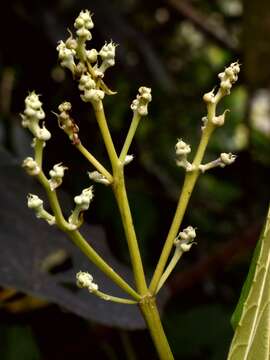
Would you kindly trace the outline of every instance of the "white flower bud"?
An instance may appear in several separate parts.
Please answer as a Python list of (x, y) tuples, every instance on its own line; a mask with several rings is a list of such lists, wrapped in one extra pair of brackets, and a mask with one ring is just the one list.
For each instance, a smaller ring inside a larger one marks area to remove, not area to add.
[(231, 153), (221, 153), (220, 156), (221, 163), (220, 166), (223, 167), (227, 165), (229, 165), (233, 163), (236, 159), (236, 155), (234, 155)]
[(134, 156), (133, 155), (126, 155), (126, 156), (124, 160), (123, 165), (128, 165), (132, 160), (133, 162)]
[(40, 172), (40, 168), (35, 160), (31, 157), (27, 157), (23, 162), (22, 167), (25, 168), (26, 171), (29, 175), (34, 176), (38, 175)]
[(175, 146), (176, 154), (178, 156), (186, 156), (191, 152), (191, 148), (189, 144), (185, 143), (182, 139), (178, 139), (178, 140)]
[(74, 201), (76, 205), (74, 210), (73, 211), (68, 220), (70, 224), (74, 225), (77, 227), (81, 225), (82, 223), (82, 212), (88, 210), (90, 203), (94, 196), (93, 193), (93, 186), (89, 186), (91, 187), (84, 189), (80, 195), (74, 197)]
[(203, 100), (207, 103), (213, 104), (215, 103), (215, 99), (214, 90), (211, 90), (213, 91), (204, 94), (203, 96)]
[(93, 282), (93, 276), (90, 274), (89, 273), (80, 271), (76, 275), (77, 282), (76, 282), (78, 287), (83, 288), (87, 288), (90, 293), (96, 292), (98, 290), (98, 286), (97, 284)]
[(50, 139), (51, 135), (49, 131), (45, 128), (44, 123), (42, 128), (40, 127), (39, 122), (41, 120), (45, 118), (45, 114), (42, 108), (42, 104), (39, 99), (39, 95), (37, 95), (34, 91), (28, 95), (25, 99), (25, 109), (23, 114), (21, 114), (22, 122), (22, 126), (29, 129), (35, 137), (41, 140), (46, 141)]
[(93, 49), (90, 50), (86, 50), (86, 54), (87, 60), (91, 63), (95, 63), (97, 60), (98, 55), (98, 51), (97, 50), (93, 48)]
[(85, 102), (89, 102), (96, 103), (102, 100), (104, 100), (103, 99), (105, 95), (104, 91), (100, 90), (93, 89), (89, 90), (85, 90), (83, 95), (81, 95), (81, 99)]
[(151, 88), (144, 87), (140, 87), (138, 91), (139, 93), (136, 97), (136, 99), (132, 102), (131, 107), (132, 110), (142, 116), (146, 116), (148, 113), (148, 107), (149, 101), (150, 103), (152, 99), (151, 92)]
[(82, 91), (90, 90), (91, 89), (95, 89), (96, 85), (95, 81), (93, 79), (90, 74), (84, 75), (86, 74), (83, 74), (80, 79), (79, 82), (79, 89)]
[(191, 148), (190, 145), (185, 143), (182, 139), (178, 139), (178, 140), (175, 147), (176, 153), (176, 162), (177, 166), (185, 168), (187, 172), (193, 171), (194, 170), (194, 166), (190, 163), (189, 163), (187, 159), (187, 155), (191, 152)]
[(230, 90), (233, 84), (237, 81), (239, 72), (240, 72), (240, 66), (238, 62), (233, 62), (229, 67), (225, 68), (224, 72), (219, 73), (218, 76), (220, 79), (221, 80), (220, 85), (221, 90), (226, 94), (230, 94)]
[(61, 185), (63, 180), (64, 175), (64, 171), (68, 169), (67, 167), (62, 166), (62, 162), (58, 164), (54, 165), (52, 170), (50, 170), (49, 174), (51, 178), (49, 181), (50, 189), (53, 191)]
[(226, 113), (230, 111), (228, 109), (224, 111), (223, 114), (222, 114), (218, 116), (214, 116), (212, 119), (212, 123), (217, 126), (222, 126), (224, 125)]
[(115, 65), (115, 53), (116, 45), (111, 41), (109, 44), (105, 43), (105, 44), (101, 49), (99, 53), (100, 56), (102, 60), (102, 63), (100, 67), (99, 66), (99, 70), (103, 73), (110, 67)]
[(91, 187), (84, 189), (81, 194), (77, 196), (74, 198), (74, 202), (79, 206), (81, 210), (85, 210), (84, 211), (88, 209), (91, 201), (92, 200), (94, 195), (93, 194), (93, 188), (91, 185)]
[(196, 232), (194, 228), (191, 226), (189, 226), (186, 228), (181, 232), (179, 234), (175, 240), (174, 242), (175, 246), (181, 250), (182, 252), (186, 252), (190, 250), (191, 246), (194, 244), (194, 240), (196, 236)]
[(98, 171), (94, 171), (92, 172), (88, 172), (88, 175), (91, 180), (96, 182), (99, 183), (106, 185), (109, 185), (110, 183), (108, 179), (100, 173)]
[(43, 208), (43, 200), (41, 200), (38, 196), (33, 194), (29, 194), (27, 199), (28, 201), (28, 207), (37, 211)]
[(29, 208), (34, 210), (35, 213), (37, 218), (40, 218), (48, 222), (49, 225), (51, 225), (55, 224), (55, 217), (50, 214), (46, 211), (44, 210), (43, 205), (43, 200), (42, 200), (36, 195), (32, 194), (28, 194), (27, 200), (27, 204)]
[(74, 26), (77, 30), (76, 33), (78, 37), (79, 38), (84, 42), (88, 40), (91, 40), (92, 36), (89, 30), (93, 28), (94, 26), (90, 12), (87, 10), (83, 10), (85, 11), (81, 11), (79, 15), (76, 19), (74, 25)]
[(67, 68), (74, 74), (76, 67), (76, 65), (74, 61), (74, 57), (76, 53), (76, 52), (72, 47), (72, 49), (67, 47), (67, 45), (61, 40), (56, 48), (58, 52), (58, 56), (60, 61), (60, 65)]

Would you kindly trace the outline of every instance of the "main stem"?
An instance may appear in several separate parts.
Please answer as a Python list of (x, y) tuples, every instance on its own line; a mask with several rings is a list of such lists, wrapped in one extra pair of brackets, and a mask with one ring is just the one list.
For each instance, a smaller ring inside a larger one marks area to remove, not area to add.
[(132, 218), (125, 186), (124, 178), (123, 165), (119, 160), (118, 166), (114, 167), (113, 172), (114, 176), (113, 189), (114, 193), (119, 209), (126, 237), (133, 269), (135, 282), (137, 290), (141, 295), (145, 295), (148, 291), (144, 273), (143, 265), (135, 231)]
[(140, 303), (139, 306), (148, 328), (156, 349), (159, 356), (160, 360), (173, 360), (174, 358), (165, 334), (160, 318), (158, 310), (156, 303), (155, 298), (150, 296), (146, 296)]

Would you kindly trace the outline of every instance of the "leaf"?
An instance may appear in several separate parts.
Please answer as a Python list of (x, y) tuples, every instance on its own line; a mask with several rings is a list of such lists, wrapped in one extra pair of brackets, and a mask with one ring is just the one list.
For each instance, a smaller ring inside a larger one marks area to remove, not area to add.
[[(270, 207), (269, 209), (265, 227), (260, 239), (259, 244), (256, 248), (249, 273), (240, 298), (240, 305), (236, 307), (235, 321), (240, 316), (231, 345), (228, 357), (228, 360), (251, 360), (256, 359), (265, 360), (269, 360), (270, 356), (270, 268)], [(252, 276), (254, 271), (254, 277)], [(250, 287), (248, 292), (249, 285)]]
[[(75, 273), (81, 270), (90, 272), (101, 290), (112, 295), (127, 297), (125, 293), (92, 264), (68, 239), (64, 234), (54, 227), (49, 226), (40, 220), (35, 218), (34, 214), (26, 206), (26, 194), (30, 192), (39, 194), (45, 201), (46, 197), (39, 185), (23, 172), (20, 166), (0, 150), (0, 197), (1, 201), (0, 214), (0, 286), (12, 288), (56, 304), (78, 315), (105, 325), (114, 326), (129, 329), (137, 329), (146, 327), (137, 306), (126, 305), (103, 301), (83, 289), (78, 289), (75, 285)], [(131, 284), (133, 277), (130, 269), (114, 258), (105, 241), (105, 234), (101, 227), (85, 225), (84, 230), (84, 235), (96, 251), (104, 257), (107, 262)], [(64, 254), (69, 257), (72, 267), (64, 271), (52, 274), (45, 270), (53, 259), (58, 256), (63, 258)]]

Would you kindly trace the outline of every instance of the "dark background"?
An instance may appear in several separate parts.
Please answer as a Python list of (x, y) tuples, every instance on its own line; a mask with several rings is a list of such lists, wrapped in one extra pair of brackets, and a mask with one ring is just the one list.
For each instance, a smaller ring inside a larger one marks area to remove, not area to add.
[[(77, 88), (70, 75), (57, 66), (56, 44), (59, 40), (67, 38), (66, 28), (72, 29), (74, 20), (81, 9), (89, 9), (94, 15), (93, 38), (88, 46), (100, 49), (104, 42), (111, 39), (118, 44), (116, 66), (106, 73), (106, 83), (118, 92), (116, 96), (107, 96), (104, 102), (109, 123), (116, 146), (120, 150), (130, 123), (131, 113), (129, 107), (140, 85), (152, 87), (153, 100), (149, 107), (149, 116), (142, 120), (131, 149), (136, 158), (126, 169), (127, 185), (131, 207), (147, 274), (151, 276), (172, 218), (183, 180), (183, 171), (175, 166), (174, 148), (177, 138), (182, 138), (195, 149), (200, 135), (201, 118), (206, 112), (201, 96), (218, 84), (217, 74), (233, 61), (239, 60), (242, 65), (239, 80), (228, 97), (220, 104), (219, 111), (230, 108), (225, 125), (214, 134), (207, 151), (206, 161), (214, 159), (222, 152), (232, 152), (238, 155), (236, 162), (231, 166), (206, 173), (199, 179), (183, 223), (197, 227), (198, 244), (185, 256), (169, 280), (163, 303), (163, 322), (176, 359), (196, 360), (203, 359), (225, 359), (232, 336), (230, 317), (237, 302), (252, 252), (258, 238), (269, 200), (270, 128), (270, 6), (268, 0), (242, 1), (237, 0), (189, 1), (91, 0), (21, 1), (12, 0), (3, 4), (0, 16), (0, 140), (3, 154), (0, 172), (8, 174), (9, 164), (13, 163), (6, 151), (19, 161), (31, 154), (30, 137), (20, 126), (19, 112), (23, 111), (25, 94), (34, 89), (41, 94), (47, 116), (46, 123), (53, 135), (45, 150), (44, 168), (48, 171), (55, 163), (62, 162), (69, 167), (63, 186), (66, 193), (75, 196), (88, 184), (86, 173), (89, 167), (58, 128), (56, 119), (52, 113), (60, 103), (66, 100), (73, 103), (73, 115), (80, 128), (80, 136), (83, 142), (104, 165), (109, 164), (91, 109), (81, 102)], [(36, 300), (37, 290), (17, 283), (15, 269), (10, 267), (14, 280), (7, 280), (4, 267), (0, 265), (0, 286), (0, 359), (5, 360), (18, 359), (22, 360), (87, 359), (155, 359), (154, 349), (146, 332), (128, 315), (123, 321), (120, 310), (118, 322), (108, 313), (105, 320), (99, 321), (104, 310), (96, 310), (94, 315), (85, 314), (85, 319), (76, 315), (76, 301), (66, 309), (64, 295), (59, 295), (60, 301), (40, 303)], [(13, 201), (1, 201), (1, 252), (9, 245), (11, 250), (7, 263), (19, 264), (21, 259), (26, 259), (33, 246), (38, 247), (38, 222), (18, 199), (26, 194), (20, 169), (14, 159), (14, 176), (1, 176), (2, 193), (18, 191)], [(86, 219), (87, 223), (102, 227), (106, 235), (110, 256), (125, 265), (129, 265), (129, 258), (115, 204), (110, 190), (97, 185), (95, 189), (95, 199)], [(23, 232), (10, 234), (7, 226), (10, 212), (13, 216), (9, 227), (33, 226), (30, 237), (23, 236)], [(69, 257), (57, 263), (56, 274), (73, 269), (73, 263)], [(53, 288), (39, 290), (40, 299), (52, 301)], [(12, 296), (5, 296), (10, 288), (16, 290)], [(26, 241), (35, 236), (34, 245)], [(16, 241), (26, 246), (17, 247)]]

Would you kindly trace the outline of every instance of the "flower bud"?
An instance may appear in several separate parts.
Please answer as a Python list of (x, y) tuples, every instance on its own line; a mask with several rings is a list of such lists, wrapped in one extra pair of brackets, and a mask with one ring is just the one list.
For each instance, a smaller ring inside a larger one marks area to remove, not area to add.
[(229, 165), (233, 163), (236, 159), (236, 155), (234, 155), (231, 153), (221, 153), (220, 156), (221, 163), (220, 166), (223, 167), (227, 165)]
[(99, 70), (103, 73), (110, 67), (115, 65), (115, 53), (116, 45), (111, 41), (109, 44), (105, 43), (105, 44), (101, 49), (99, 53), (100, 56), (102, 60), (102, 63), (100, 67), (99, 66)]
[(46, 129), (44, 124), (40, 128), (39, 121), (45, 118), (45, 114), (42, 108), (42, 104), (39, 99), (39, 95), (37, 95), (34, 91), (28, 95), (25, 99), (25, 109), (23, 114), (21, 114), (22, 122), (22, 126), (29, 129), (35, 137), (40, 140), (45, 141), (49, 140), (51, 136), (50, 132)]
[(22, 167), (25, 168), (26, 171), (29, 175), (34, 176), (38, 175), (40, 172), (40, 168), (35, 160), (31, 157), (27, 157), (23, 162)]
[(51, 225), (55, 224), (55, 217), (50, 214), (46, 211), (44, 210), (43, 205), (43, 200), (42, 200), (36, 195), (32, 194), (28, 194), (27, 200), (27, 204), (29, 208), (34, 210), (35, 213), (37, 218), (40, 218), (46, 221), (47, 221), (48, 224)]
[(237, 81), (239, 72), (240, 72), (240, 66), (238, 62), (233, 62), (229, 67), (225, 68), (224, 72), (219, 73), (218, 76), (220, 79), (220, 88), (224, 94), (228, 95), (229, 93), (230, 95), (230, 90), (233, 84)]
[(74, 57), (76, 53), (76, 51), (72, 48), (68, 48), (66, 44), (61, 40), (56, 48), (58, 52), (58, 56), (60, 61), (60, 66), (68, 68), (74, 75), (74, 73), (76, 69), (76, 65), (74, 61)]
[(85, 11), (81, 11), (79, 15), (76, 19), (74, 25), (74, 27), (77, 29), (76, 33), (79, 39), (84, 42), (88, 40), (91, 40), (92, 36), (89, 30), (93, 28), (94, 26), (90, 12), (87, 10), (83, 10)]
[(109, 185), (110, 183), (108, 179), (100, 173), (98, 171), (94, 171), (92, 172), (88, 172), (88, 175), (91, 180), (96, 182), (99, 183), (106, 185)]
[(97, 284), (93, 282), (93, 276), (90, 274), (89, 273), (80, 271), (76, 275), (77, 282), (76, 282), (78, 287), (83, 288), (87, 288), (90, 293), (95, 292), (98, 290), (98, 286)]
[(189, 226), (186, 228), (181, 232), (178, 235), (174, 242), (175, 246), (181, 250), (182, 252), (186, 252), (190, 250), (191, 246), (194, 244), (194, 240), (196, 236), (196, 232), (194, 228), (191, 226)]
[(62, 162), (58, 164), (54, 165), (52, 170), (50, 170), (49, 174), (51, 178), (49, 181), (50, 189), (53, 191), (61, 185), (63, 180), (64, 175), (64, 171), (68, 169), (67, 167), (62, 166)]
[(138, 91), (139, 93), (136, 97), (136, 99), (132, 102), (131, 107), (132, 110), (142, 116), (146, 116), (148, 113), (148, 107), (149, 101), (150, 103), (152, 99), (151, 92), (151, 88), (144, 87), (140, 87)]

